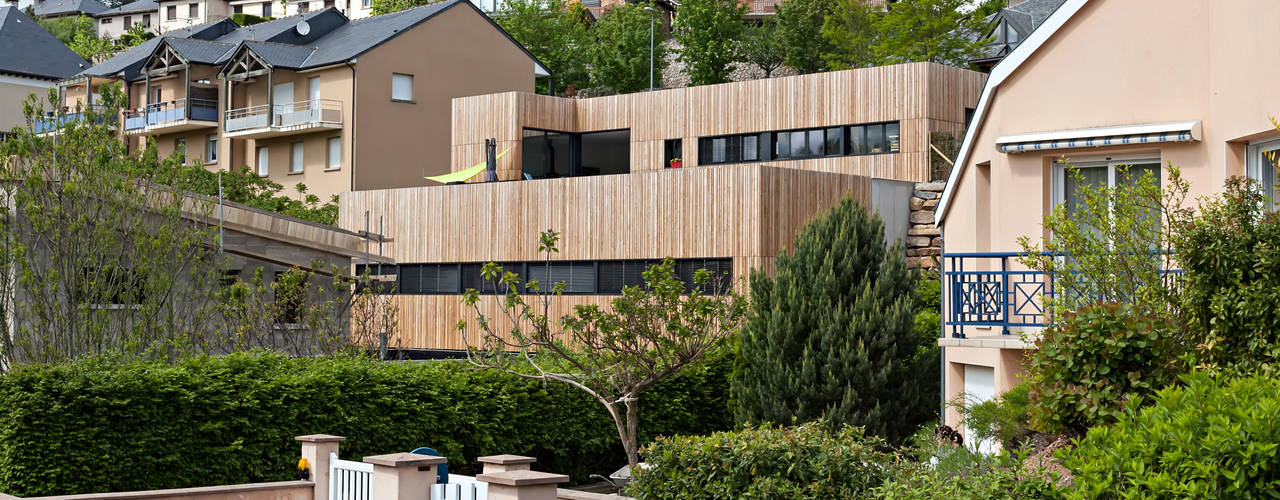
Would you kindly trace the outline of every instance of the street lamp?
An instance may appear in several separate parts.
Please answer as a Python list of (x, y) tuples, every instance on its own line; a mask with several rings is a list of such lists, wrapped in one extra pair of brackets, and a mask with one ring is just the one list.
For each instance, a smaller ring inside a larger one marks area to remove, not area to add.
[(651, 14), (650, 33), (650, 47), (649, 88), (651, 92), (654, 88), (654, 28), (655, 20), (654, 18), (656, 13), (655, 9), (650, 6), (647, 6), (643, 8)]

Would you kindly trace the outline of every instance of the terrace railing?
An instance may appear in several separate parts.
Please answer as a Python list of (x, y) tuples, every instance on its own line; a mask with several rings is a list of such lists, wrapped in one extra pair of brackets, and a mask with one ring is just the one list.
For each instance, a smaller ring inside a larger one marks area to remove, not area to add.
[(96, 105), (91, 106), (81, 106), (60, 115), (52, 112), (48, 113), (43, 117), (36, 120), (33, 125), (33, 132), (37, 134), (41, 134), (53, 132), (72, 122), (77, 122), (83, 119), (86, 113), (90, 111), (98, 113), (98, 122), (105, 123), (112, 119), (114, 119), (103, 114), (106, 110), (105, 106)]
[[(943, 255), (943, 273), (944, 329), (952, 338), (964, 338), (967, 327), (983, 327), (998, 328), (1001, 334), (1008, 335), (1019, 330), (1043, 328), (1048, 325), (1047, 301), (1057, 293), (1052, 275), (1028, 268), (1019, 261), (1019, 257), (1026, 254), (1015, 252), (990, 252), (986, 253), (949, 253)], [(1158, 256), (1152, 254), (1162, 263), (1159, 272), (1169, 281), (1165, 284), (1170, 286), (1182, 270), (1164, 268), (1168, 255)], [(1066, 259), (1067, 255), (1041, 252), (1037, 255)]]
[(261, 105), (226, 110), (225, 131), (232, 132), (265, 128), (284, 128), (315, 124), (342, 124), (342, 101), (327, 99), (315, 99), (285, 104), (278, 104), (273, 106)]
[(125, 130), (135, 130), (188, 118), (188, 107), (190, 111), (189, 119), (204, 121), (217, 121), (218, 105), (216, 100), (196, 98), (185, 98), (172, 101), (150, 104), (140, 110), (129, 111), (125, 115)]

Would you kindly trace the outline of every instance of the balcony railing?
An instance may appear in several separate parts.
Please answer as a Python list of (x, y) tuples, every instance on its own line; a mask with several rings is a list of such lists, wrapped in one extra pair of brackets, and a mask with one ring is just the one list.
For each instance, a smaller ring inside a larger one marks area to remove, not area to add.
[(106, 107), (99, 105), (91, 106), (80, 106), (61, 115), (51, 112), (46, 114), (45, 117), (37, 119), (33, 124), (33, 132), (37, 134), (43, 134), (53, 132), (62, 128), (69, 123), (77, 122), (83, 119), (86, 113), (91, 111), (97, 113), (97, 121), (100, 123), (109, 123), (109, 117), (105, 115)]
[(280, 130), (317, 125), (342, 125), (342, 101), (327, 99), (316, 99), (272, 106), (262, 105), (227, 110), (224, 125), (226, 132), (237, 132), (264, 129)]
[(125, 114), (125, 131), (134, 131), (181, 120), (188, 119), (186, 108), (190, 107), (190, 120), (217, 122), (218, 104), (216, 100), (193, 98), (185, 98), (167, 102), (151, 104), (140, 110), (130, 111)]
[[(1019, 261), (1019, 257), (1026, 254), (1014, 252), (996, 252), (992, 253), (949, 253), (943, 255), (943, 272), (944, 328), (952, 338), (964, 338), (966, 327), (988, 327), (999, 328), (1001, 334), (1008, 335), (1019, 330), (1044, 328), (1048, 323), (1045, 299), (1054, 297), (1055, 292), (1054, 281), (1049, 274), (1028, 268)], [(1182, 271), (1162, 267), (1159, 272), (1172, 282)], [(1042, 253), (1038, 255), (1068, 258), (1062, 254)], [(1166, 264), (1168, 259), (1160, 258)]]

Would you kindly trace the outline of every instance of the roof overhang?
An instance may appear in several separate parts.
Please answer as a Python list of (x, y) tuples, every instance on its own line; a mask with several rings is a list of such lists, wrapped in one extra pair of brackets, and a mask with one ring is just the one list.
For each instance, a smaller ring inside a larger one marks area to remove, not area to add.
[(1200, 141), (1201, 137), (1201, 122), (1197, 120), (1187, 121), (1079, 129), (1029, 133), (1006, 136), (996, 139), (996, 149), (1004, 153), (1020, 153), (1047, 150), (1157, 143)]
[(1041, 26), (1036, 29), (1003, 60), (994, 67), (980, 97), (971, 126), (967, 130), (959, 152), (935, 214), (935, 224), (941, 226), (949, 210), (956, 186), (972, 154), (973, 144), (980, 130), (995, 93), (999, 86), (1028, 59), (1038, 49), (1076, 14), (1090, 0), (1066, 0)]

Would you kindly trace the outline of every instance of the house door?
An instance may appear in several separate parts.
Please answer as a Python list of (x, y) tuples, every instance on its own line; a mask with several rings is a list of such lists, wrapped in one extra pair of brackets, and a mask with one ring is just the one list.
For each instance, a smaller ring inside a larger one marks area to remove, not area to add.
[(277, 125), (286, 125), (289, 123), (282, 123), (282, 117), (286, 122), (293, 111), (294, 93), (293, 82), (287, 82), (274, 85), (272, 91), (272, 98), (275, 106), (273, 123)]
[[(994, 399), (995, 395), (994, 380), (994, 368), (972, 365), (964, 365), (964, 392), (966, 405), (973, 405)], [(976, 447), (977, 451), (989, 454), (994, 452), (994, 443), (988, 440), (980, 443), (976, 442), (971, 427), (965, 424), (964, 435), (964, 444), (972, 450)]]

